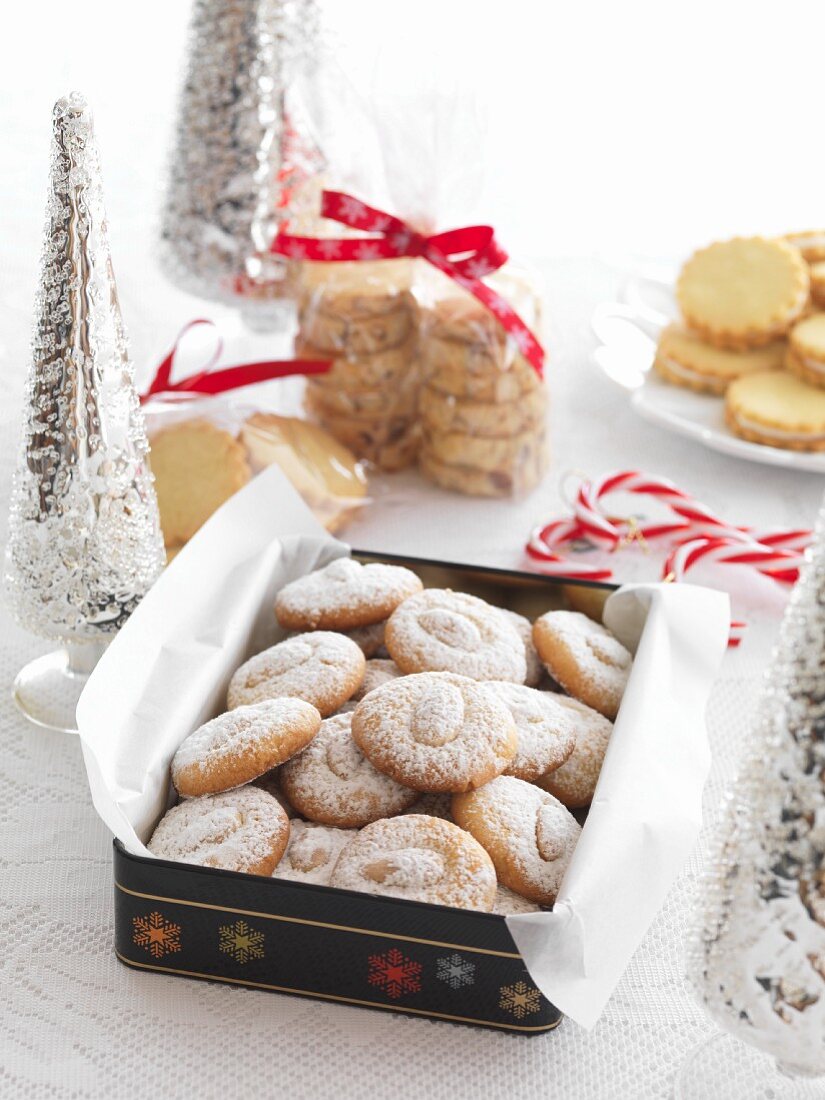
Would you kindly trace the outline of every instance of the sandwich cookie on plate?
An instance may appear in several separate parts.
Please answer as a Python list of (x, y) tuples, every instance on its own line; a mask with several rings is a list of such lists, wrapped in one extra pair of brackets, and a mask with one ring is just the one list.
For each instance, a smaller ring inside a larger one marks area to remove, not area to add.
[(749, 441), (796, 451), (825, 451), (825, 390), (809, 385), (792, 373), (785, 371), (772, 371), (740, 378), (729, 386), (726, 397), (726, 422), (735, 434)]
[(741, 350), (715, 347), (707, 343), (696, 333), (678, 322), (673, 322), (662, 331), (654, 360), (654, 370), (669, 382), (699, 392), (722, 395), (733, 380), (747, 374), (782, 368), (786, 345), (783, 340), (774, 341), (763, 347)]
[(825, 388), (825, 313), (811, 315), (791, 329), (786, 364), (787, 369), (812, 385)]

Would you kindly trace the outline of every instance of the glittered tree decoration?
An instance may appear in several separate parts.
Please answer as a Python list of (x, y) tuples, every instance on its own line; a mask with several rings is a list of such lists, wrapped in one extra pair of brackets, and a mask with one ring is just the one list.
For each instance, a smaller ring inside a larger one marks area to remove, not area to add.
[(775, 1057), (784, 1072), (801, 1076), (825, 1074), (825, 509), (823, 505), (809, 561), (792, 595), (782, 626), (746, 756), (728, 799), (719, 841), (704, 882), (703, 927), (690, 952), (689, 975), (712, 1017), (725, 1030)]
[(55, 104), (45, 238), (36, 304), (31, 364), (26, 385), (22, 444), (12, 491), (4, 581), (8, 601), (18, 621), (31, 632), (66, 643), (67, 649), (34, 661), (18, 675), (14, 694), (22, 710), (41, 725), (74, 729), (74, 708), (83, 680), (107, 640), (120, 628), (163, 568), (164, 558), (157, 505), (147, 461), (148, 447), (139, 403), (135, 390), (110, 256), (99, 162), (90, 110), (82, 97), (73, 94)]
[(315, 0), (195, 0), (191, 22), (187, 70), (180, 101), (161, 235), (161, 261), (168, 276), (186, 291), (241, 307), (245, 319), (256, 328), (279, 327), (289, 316), (290, 268), (283, 258), (272, 255), (268, 249), (280, 222), (318, 200), (309, 184), (323, 165), (323, 158), (289, 97), (299, 77), (309, 81), (318, 56), (319, 18)]

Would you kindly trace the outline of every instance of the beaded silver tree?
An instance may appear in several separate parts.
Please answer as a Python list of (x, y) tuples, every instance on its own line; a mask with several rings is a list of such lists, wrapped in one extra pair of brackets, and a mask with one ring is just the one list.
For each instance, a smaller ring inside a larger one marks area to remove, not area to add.
[[(770, 1066), (762, 1068), (760, 1082), (772, 1097), (825, 1095), (825, 1084), (806, 1080), (825, 1074), (825, 501), (809, 558), (790, 599), (756, 715), (756, 724), (745, 756), (726, 802), (723, 824), (703, 882), (702, 924), (689, 953), (689, 977), (710, 1015), (725, 1031), (774, 1057), (781, 1072), (769, 1086)], [(703, 1065), (698, 1057), (682, 1071), (682, 1096), (700, 1095), (699, 1081), (721, 1098), (720, 1062), (714, 1069), (709, 1048)], [(717, 1058), (731, 1062), (730, 1039), (726, 1055), (721, 1045)], [(740, 1078), (738, 1095), (754, 1095)]]
[(291, 314), (289, 265), (268, 250), (280, 222), (317, 198), (307, 186), (323, 166), (323, 158), (291, 94), (298, 79), (310, 82), (319, 51), (319, 16), (315, 0), (194, 0), (186, 74), (180, 100), (161, 233), (161, 263), (168, 277), (185, 291), (240, 307), (244, 318), (255, 328), (281, 328)]
[(73, 731), (76, 699), (105, 642), (119, 629), (163, 568), (164, 553), (142, 413), (136, 394), (111, 261), (99, 162), (90, 110), (82, 97), (74, 93), (55, 104), (45, 234), (35, 312), (32, 358), (26, 385), (22, 442), (12, 490), (3, 582), (10, 607), (21, 625), (36, 634), (63, 642), (65, 648), (32, 662), (17, 677), (14, 696), (23, 712), (40, 725)]

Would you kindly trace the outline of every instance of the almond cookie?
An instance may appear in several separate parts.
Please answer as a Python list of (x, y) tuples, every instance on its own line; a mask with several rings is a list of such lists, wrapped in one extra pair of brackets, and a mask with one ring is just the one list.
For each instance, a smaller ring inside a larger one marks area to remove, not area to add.
[(318, 823), (345, 828), (357, 828), (379, 819), (399, 813), (413, 804), (418, 797), (418, 792), (402, 785), (376, 769), (354, 741), (351, 731), (352, 713), (337, 714), (325, 720), (318, 735), (305, 751), (288, 762), (280, 771), (281, 788), (289, 801), (304, 816)]
[(545, 441), (523, 461), (511, 464), (506, 468), (493, 471), (480, 470), (469, 466), (445, 464), (432, 456), (425, 442), (419, 453), (419, 468), (428, 479), (446, 490), (474, 496), (493, 498), (507, 497), (531, 491), (542, 479), (549, 460), (549, 452)]
[(353, 699), (356, 703), (372, 691), (386, 683), (401, 676), (401, 671), (392, 659), (375, 658), (367, 661), (364, 679), (360, 688), (354, 693)]
[(276, 597), (275, 611), (279, 624), (286, 629), (329, 630), (345, 630), (383, 622), (408, 597), (421, 591), (422, 583), (416, 574), (404, 567), (377, 563), (363, 565), (352, 559), (343, 557), (286, 585)]
[(357, 835), (357, 830), (333, 828), (296, 819), (291, 825), (289, 842), (285, 853), (273, 873), (273, 878), (323, 885), (328, 885), (332, 871), (340, 853)]
[(387, 418), (401, 415), (411, 417), (416, 413), (418, 402), (418, 388), (416, 375), (412, 371), (396, 385), (363, 389), (345, 388), (341, 386), (336, 388), (318, 384), (311, 377), (307, 382), (305, 393), (305, 405), (309, 410), (318, 413), (319, 417), (330, 416), (356, 419)]
[(230, 710), (269, 699), (294, 697), (312, 704), (325, 717), (337, 710), (361, 684), (365, 670), (365, 657), (355, 642), (341, 634), (319, 631), (288, 639), (249, 659), (232, 676), (228, 688), (227, 705)]
[(452, 823), (424, 815), (411, 814), (379, 821), (362, 829), (354, 840), (341, 852), (330, 880), (331, 886), (429, 903), (486, 911), (492, 908), (496, 892), (496, 877), (492, 861), (479, 843)]
[(788, 368), (812, 385), (825, 388), (825, 313), (811, 315), (794, 326), (789, 335), (789, 352), (786, 363)]
[(765, 445), (800, 451), (825, 451), (825, 392), (821, 388), (812, 386), (790, 372), (782, 371), (751, 375), (732, 384), (726, 395), (725, 415), (727, 424), (735, 434), (747, 440)]
[(430, 671), (449, 671), (477, 680), (501, 679), (523, 684), (526, 673), (525, 647), (516, 629), (499, 610), (476, 597), (446, 589), (428, 589), (404, 601), (390, 617), (385, 633), (385, 643), (391, 656), (403, 673)]
[(415, 314), (410, 301), (405, 299), (405, 303), (383, 314), (362, 318), (353, 318), (329, 313), (322, 309), (304, 308), (299, 315), (300, 338), (326, 354), (368, 354), (398, 347), (410, 340), (415, 323)]
[(612, 724), (596, 711), (575, 699), (557, 696), (558, 705), (567, 708), (575, 725), (576, 741), (572, 754), (560, 768), (537, 779), (535, 783), (571, 809), (583, 808), (591, 803), (613, 728)]
[(303, 749), (317, 735), (321, 722), (321, 716), (314, 706), (296, 698), (278, 698), (235, 708), (207, 722), (187, 737), (178, 749), (171, 762), (171, 773), (173, 784), (181, 795), (189, 797), (218, 793), (247, 783), (263, 775)]
[(569, 711), (558, 703), (558, 696), (522, 685), (492, 681), (485, 686), (507, 705), (515, 722), (518, 739), (518, 752), (504, 773), (530, 782), (560, 767), (572, 754), (576, 741), (575, 723)]
[(747, 374), (767, 370), (778, 370), (782, 368), (786, 345), (784, 341), (775, 341), (763, 347), (741, 350), (714, 347), (704, 342), (698, 334), (679, 323), (672, 323), (661, 332), (653, 366), (658, 373), (669, 382), (699, 392), (722, 395), (732, 381)]
[(243, 446), (229, 433), (204, 420), (193, 420), (169, 426), (152, 437), (150, 459), (165, 543), (168, 547), (185, 543), (221, 505), (249, 481), (250, 471)]
[(632, 656), (607, 628), (578, 612), (566, 611), (551, 611), (537, 619), (533, 627), (534, 644), (548, 672), (568, 693), (612, 720), (616, 716), (632, 665)]
[(415, 459), (420, 440), (420, 426), (411, 415), (394, 416), (386, 419), (381, 417), (359, 418), (322, 414), (308, 406), (309, 413), (328, 431), (337, 439), (353, 450), (356, 454), (388, 472), (403, 468)]
[[(313, 386), (326, 391), (348, 391), (379, 390), (404, 384), (413, 373), (412, 369), (416, 354), (416, 346), (413, 338), (395, 348), (349, 358), (341, 354), (333, 357), (329, 371), (321, 375), (312, 376)], [(299, 337), (295, 345), (296, 358), (312, 360), (330, 360), (330, 355)]]
[(511, 437), (480, 437), (458, 432), (439, 433), (425, 432), (425, 440), (428, 452), (438, 461), (448, 465), (453, 464), (462, 465), (485, 471), (507, 470), (529, 460), (534, 452), (541, 447), (544, 439), (543, 431), (525, 431)]
[(769, 343), (786, 332), (807, 306), (810, 282), (807, 265), (797, 249), (781, 241), (750, 237), (715, 243), (695, 253), (684, 266), (677, 284), (677, 297), (686, 321), (710, 343), (723, 347), (741, 348), (758, 346)]
[(500, 609), (502, 613), (514, 627), (523, 641), (525, 648), (526, 669), (525, 684), (530, 687), (537, 687), (545, 675), (545, 670), (532, 641), (532, 623), (525, 617), (509, 609)]
[(533, 785), (509, 776), (501, 776), (479, 790), (453, 796), (453, 814), (458, 825), (467, 830), (491, 856), (500, 883), (522, 896), (540, 905), (552, 905), (582, 829), (566, 808), (553, 796)]
[(158, 858), (253, 874), (270, 875), (285, 851), (289, 837), (290, 825), (288, 818), (276, 800), (259, 787), (247, 786), (238, 789), (186, 800), (168, 810), (157, 826), (147, 846), (150, 852)]
[(516, 726), (509, 708), (483, 685), (460, 675), (428, 672), (395, 679), (378, 688), (359, 703), (352, 717), (353, 739), (377, 769), (406, 786), (423, 792), (453, 792), (470, 790), (487, 782), (509, 766), (517, 751)]
[(284, 795), (280, 788), (279, 778), (279, 772), (277, 768), (270, 771), (253, 781), (253, 785), (259, 787), (276, 799), (290, 820), (296, 817), (296, 812)]
[(542, 386), (524, 394), (518, 400), (509, 402), (484, 402), (458, 398), (450, 394), (445, 394), (429, 386), (424, 386), (419, 393), (419, 410), (425, 426), (433, 433), (459, 432), (481, 437), (511, 436), (530, 429), (534, 430), (542, 425), (547, 408), (546, 391)]

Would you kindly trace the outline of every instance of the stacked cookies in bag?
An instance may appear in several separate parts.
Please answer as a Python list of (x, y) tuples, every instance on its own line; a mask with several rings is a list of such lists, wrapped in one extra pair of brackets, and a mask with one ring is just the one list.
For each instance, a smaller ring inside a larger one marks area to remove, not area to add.
[[(427, 477), (444, 488), (473, 495), (493, 497), (508, 496), (529, 491), (540, 481), (549, 460), (546, 434), (547, 392), (542, 379), (522, 356), (496, 317), (477, 299), (439, 275), (432, 294), (425, 283), (421, 293), (419, 345), (422, 381), (419, 402), (422, 431), (420, 468)], [(539, 302), (529, 283), (510, 273), (499, 272), (487, 282), (516, 309), (529, 328), (536, 332), (539, 322)]]
[(305, 400), (307, 413), (359, 457), (367, 459), (380, 469), (394, 472), (415, 462), (420, 434), (417, 419), (418, 376), (417, 361), (418, 307), (411, 289), (411, 264), (405, 261), (377, 263), (308, 264), (304, 265), (296, 353), (300, 358), (333, 359), (330, 373), (309, 380)]

